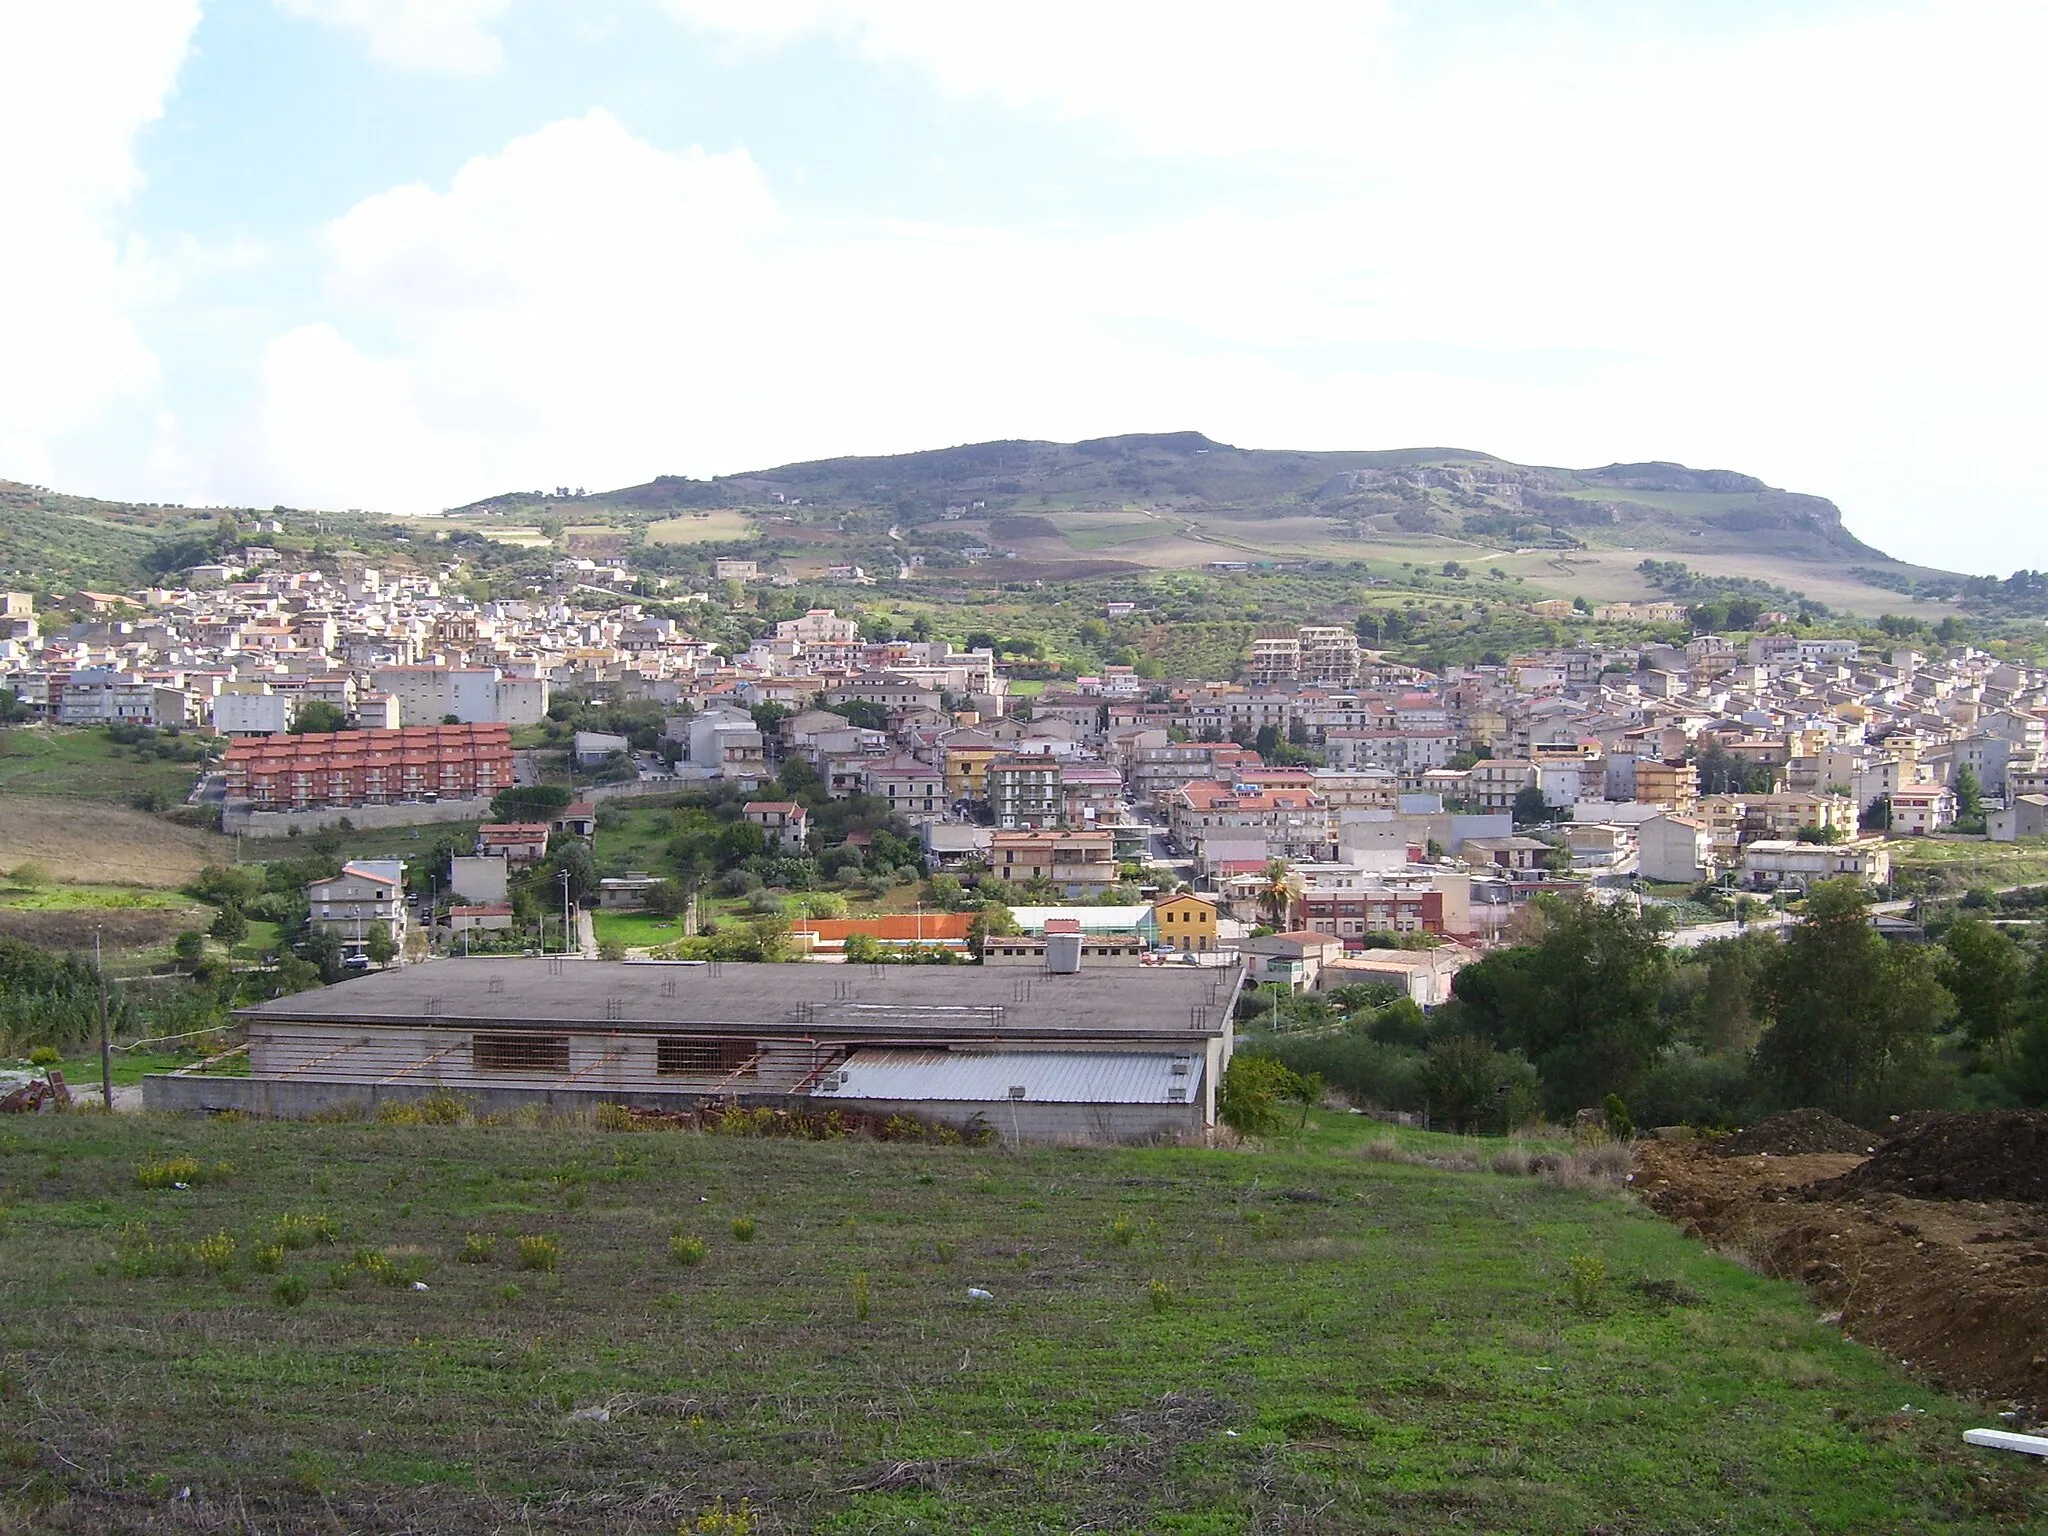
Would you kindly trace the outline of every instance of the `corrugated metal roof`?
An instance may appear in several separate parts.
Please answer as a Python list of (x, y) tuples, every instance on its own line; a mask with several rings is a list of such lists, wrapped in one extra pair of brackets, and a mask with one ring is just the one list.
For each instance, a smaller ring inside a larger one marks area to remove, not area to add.
[(1089, 933), (1133, 932), (1150, 917), (1151, 907), (1142, 904), (1111, 906), (1018, 906), (1011, 909), (1012, 918), (1027, 932), (1041, 932), (1047, 920), (1057, 918), (1070, 918), (1080, 921), (1082, 931)]
[(811, 1092), (813, 1097), (864, 1100), (1147, 1104), (1198, 1103), (1206, 1057), (1199, 1050), (1185, 1053), (1039, 1052), (990, 1052), (885, 1049), (858, 1051)]

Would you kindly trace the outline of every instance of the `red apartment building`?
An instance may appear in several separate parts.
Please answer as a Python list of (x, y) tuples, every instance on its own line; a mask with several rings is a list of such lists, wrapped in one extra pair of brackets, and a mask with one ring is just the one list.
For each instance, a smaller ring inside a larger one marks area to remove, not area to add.
[(279, 736), (239, 741), (230, 746), (224, 762), (227, 800), (248, 802), (258, 809), (297, 809), (318, 806), (350, 806), (489, 796), (515, 783), (509, 727), (500, 723)]

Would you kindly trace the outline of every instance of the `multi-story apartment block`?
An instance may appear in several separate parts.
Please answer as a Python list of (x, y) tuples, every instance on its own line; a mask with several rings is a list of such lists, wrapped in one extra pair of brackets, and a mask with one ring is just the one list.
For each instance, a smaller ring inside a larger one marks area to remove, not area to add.
[(1060, 763), (1048, 756), (998, 756), (988, 763), (985, 774), (986, 796), (998, 828), (1036, 830), (1060, 827), (1063, 823), (1064, 807)]
[(227, 801), (244, 802), (259, 810), (361, 805), (486, 797), (514, 784), (509, 728), (499, 724), (410, 728), (397, 731), (354, 731), (244, 740), (231, 744), (224, 762)]
[(1114, 835), (1108, 831), (998, 830), (993, 835), (989, 859), (991, 875), (1017, 885), (1039, 880), (1048, 881), (1071, 899), (1098, 895), (1118, 882)]
[(404, 898), (404, 863), (400, 861), (367, 860), (347, 862), (338, 875), (308, 885), (309, 923), (313, 928), (335, 935), (347, 959), (366, 959), (372, 931), (380, 929), (390, 941), (394, 956), (402, 956), (406, 931), (406, 910)]

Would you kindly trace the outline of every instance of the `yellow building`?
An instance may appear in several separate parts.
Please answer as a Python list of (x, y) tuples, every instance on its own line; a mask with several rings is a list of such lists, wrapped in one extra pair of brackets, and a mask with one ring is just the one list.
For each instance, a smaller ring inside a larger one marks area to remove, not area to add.
[(1002, 752), (994, 743), (983, 742), (960, 744), (942, 742), (943, 769), (947, 796), (951, 799), (985, 800), (987, 796), (986, 778), (989, 764)]
[(1161, 944), (1186, 952), (1204, 952), (1215, 949), (1217, 938), (1217, 908), (1209, 899), (1182, 891), (1154, 902), (1153, 919)]

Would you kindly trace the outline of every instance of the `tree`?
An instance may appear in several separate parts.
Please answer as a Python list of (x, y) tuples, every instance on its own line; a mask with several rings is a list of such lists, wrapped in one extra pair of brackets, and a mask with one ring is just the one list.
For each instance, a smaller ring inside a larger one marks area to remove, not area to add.
[(1953, 788), (1957, 807), (1956, 825), (1959, 830), (1982, 831), (1985, 821), (1981, 781), (1973, 769), (1966, 764), (1957, 770)]
[(560, 890), (560, 876), (565, 870), (569, 875), (569, 893), (573, 901), (581, 902), (593, 897), (598, 891), (599, 874), (591, 850), (579, 838), (567, 837), (553, 850), (547, 871), (548, 889), (558, 899)]
[(1893, 811), (1891, 795), (1886, 793), (1877, 797), (1861, 815), (1860, 824), (1863, 830), (1885, 832), (1890, 831), (1893, 823)]
[(1304, 1092), (1301, 1077), (1277, 1059), (1240, 1053), (1234, 1055), (1219, 1084), (1217, 1112), (1224, 1124), (1241, 1137), (1248, 1138), (1273, 1134), (1281, 1126), (1283, 1101), (1299, 1099)]
[(1806, 918), (1790, 933), (1759, 977), (1758, 998), (1770, 1023), (1758, 1043), (1754, 1060), (1783, 1107), (1821, 1107), (1851, 1119), (1880, 1113), (1897, 1089), (1924, 1061), (1933, 1029), (1950, 1010), (1950, 997), (1935, 977), (1931, 957), (1919, 946), (1891, 946), (1869, 926), (1866, 895), (1859, 881), (1844, 879), (1820, 882), (1809, 892)]
[(1494, 1119), (1496, 1108), (1509, 1091), (1516, 1063), (1485, 1041), (1468, 1034), (1458, 1034), (1429, 1043), (1420, 1083), (1432, 1118), (1446, 1122), (1456, 1131), (1465, 1132), (1486, 1126)]
[(538, 822), (551, 820), (571, 803), (572, 795), (568, 788), (556, 785), (526, 785), (510, 787), (496, 793), (490, 805), (494, 820), (516, 822)]
[(365, 955), (372, 963), (381, 967), (389, 964), (397, 955), (397, 947), (387, 926), (382, 923), (373, 923), (365, 935)]
[(1512, 815), (1514, 825), (1518, 827), (1542, 823), (1550, 818), (1551, 812), (1542, 790), (1533, 784), (1518, 791), (1513, 802)]
[(1671, 1025), (1659, 1006), (1671, 959), (1656, 930), (1630, 907), (1544, 898), (1532, 908), (1537, 930), (1532, 941), (1493, 954), (1460, 972), (1453, 984), (1458, 1022), (1507, 1048), (1520, 1050), (1538, 1069), (1544, 1108), (1557, 1115), (1598, 1103), (1607, 1092), (1627, 1092), (1671, 1037)]
[(341, 731), (346, 727), (346, 716), (339, 707), (326, 701), (315, 700), (301, 704), (289, 729), (289, 734), (329, 733)]
[(970, 924), (968, 935), (969, 950), (977, 961), (983, 959), (987, 940), (994, 937), (1014, 936), (1023, 932), (1008, 907), (999, 902), (991, 901), (985, 903)]
[(1289, 916), (1296, 894), (1289, 868), (1284, 859), (1269, 860), (1257, 898), (1258, 904), (1275, 930), (1285, 930), (1288, 926)]
[(1944, 937), (1936, 973), (1955, 1001), (1955, 1016), (1966, 1039), (1980, 1055), (2003, 1062), (2007, 1059), (2012, 1036), (2018, 1026), (2029, 985), (2021, 949), (2002, 930), (1981, 919), (1972, 917), (1959, 920)]
[(688, 896), (684, 888), (674, 880), (657, 880), (647, 893), (645, 905), (647, 911), (656, 916), (671, 919), (681, 916), (686, 909)]
[(188, 969), (194, 967), (205, 957), (205, 935), (196, 930), (188, 930), (178, 934), (173, 943), (173, 953), (178, 964)]
[(208, 932), (214, 938), (231, 947), (240, 943), (247, 937), (248, 923), (240, 907), (232, 904), (221, 907), (210, 925)]

